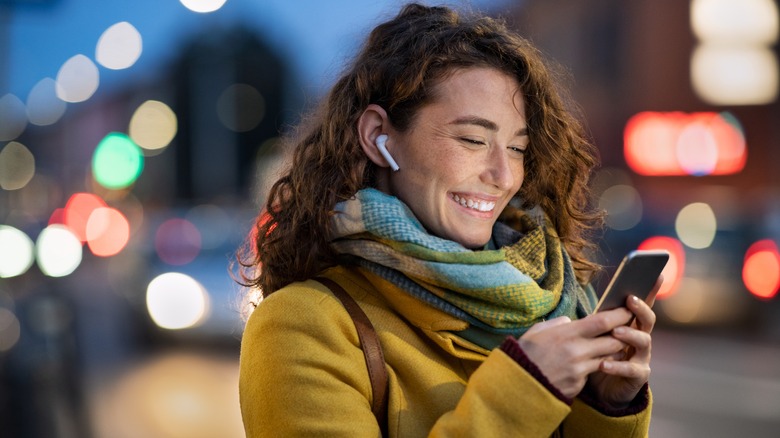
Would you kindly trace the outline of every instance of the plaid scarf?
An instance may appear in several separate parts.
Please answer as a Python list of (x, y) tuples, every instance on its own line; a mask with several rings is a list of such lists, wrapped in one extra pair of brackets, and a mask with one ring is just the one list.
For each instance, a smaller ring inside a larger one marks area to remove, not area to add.
[(407, 206), (398, 199), (373, 189), (363, 189), (354, 198), (337, 204), (332, 221), (332, 248), (342, 257), (379, 275), (417, 298), (494, 335), (520, 335), (537, 322), (560, 316), (581, 317), (590, 312), (593, 302), (577, 282), (571, 262), (554, 229), (545, 217), (535, 218), (528, 213), (508, 206), (494, 227), (491, 242), (481, 251), (470, 250), (455, 242), (430, 235)]

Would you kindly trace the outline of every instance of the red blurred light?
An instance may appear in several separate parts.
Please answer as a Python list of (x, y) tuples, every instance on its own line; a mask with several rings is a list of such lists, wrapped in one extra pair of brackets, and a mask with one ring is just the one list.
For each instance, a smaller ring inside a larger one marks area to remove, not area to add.
[(104, 257), (112, 256), (118, 254), (127, 244), (129, 240), (130, 230), (129, 223), (125, 216), (118, 210), (111, 208), (98, 208), (93, 211), (88, 220), (86, 228), (87, 244), (94, 255)]
[(86, 229), (89, 218), (93, 211), (98, 208), (107, 207), (107, 205), (103, 199), (96, 195), (88, 193), (77, 193), (72, 195), (66, 204), (64, 214), (64, 223), (77, 237), (82, 243), (87, 241), (87, 233)]
[(653, 176), (676, 175), (721, 175), (737, 173), (743, 169), (746, 161), (746, 152), (745, 139), (738, 121), (732, 115), (710, 112), (692, 113), (672, 112), (668, 113), (652, 112), (640, 112), (628, 120), (624, 132), (624, 155), (627, 163), (636, 173)]
[(682, 243), (678, 240), (674, 238), (663, 236), (655, 236), (647, 239), (640, 244), (638, 249), (643, 250), (657, 250), (661, 249), (669, 251), (670, 257), (662, 273), (664, 279), (656, 298), (662, 300), (674, 294), (677, 290), (683, 277), (685, 265), (685, 252)]
[(48, 222), (48, 225), (65, 225), (65, 209), (61, 208), (57, 208), (52, 213)]
[(766, 239), (755, 243), (747, 250), (743, 266), (742, 275), (744, 284), (751, 293), (755, 296), (762, 299), (770, 299), (776, 295), (780, 289), (780, 253), (775, 243), (772, 240)]

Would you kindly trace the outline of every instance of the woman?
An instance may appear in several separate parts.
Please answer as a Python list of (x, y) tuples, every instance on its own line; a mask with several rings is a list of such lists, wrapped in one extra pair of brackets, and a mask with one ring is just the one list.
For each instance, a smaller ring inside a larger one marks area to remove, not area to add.
[[(586, 259), (588, 231), (600, 224), (600, 215), (587, 209), (587, 178), (596, 160), (579, 124), (567, 111), (535, 48), (494, 20), (484, 17), (466, 17), (444, 7), (411, 5), (372, 31), (362, 51), (300, 134), (290, 170), (274, 185), (243, 263), (250, 268), (246, 282), (262, 292), (263, 299), (249, 318), (242, 340), (240, 386), (242, 412), (248, 436), (379, 436), (381, 429), (370, 409), (374, 395), (354, 322), (330, 288), (313, 278), (321, 276), (336, 282), (360, 304), (378, 333), (388, 377), (387, 436), (646, 436), (650, 420), (649, 366), (653, 312), (645, 302), (630, 299), (625, 308), (591, 314), (596, 298), (588, 283), (597, 266)], [(625, 326), (633, 314), (637, 324)]]

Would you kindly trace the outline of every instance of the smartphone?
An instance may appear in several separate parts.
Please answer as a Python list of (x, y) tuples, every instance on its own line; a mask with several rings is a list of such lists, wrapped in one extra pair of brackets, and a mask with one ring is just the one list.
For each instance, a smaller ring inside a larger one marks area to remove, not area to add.
[(635, 250), (626, 255), (618, 267), (615, 273), (596, 306), (596, 311), (608, 310), (625, 306), (628, 295), (634, 295), (643, 300), (647, 298), (670, 257), (669, 252), (664, 250)]

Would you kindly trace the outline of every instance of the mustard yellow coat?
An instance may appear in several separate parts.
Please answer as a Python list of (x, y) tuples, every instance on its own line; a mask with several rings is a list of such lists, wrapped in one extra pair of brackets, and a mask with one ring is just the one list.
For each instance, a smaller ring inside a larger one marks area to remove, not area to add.
[[(500, 350), (487, 351), (452, 334), (467, 327), (466, 323), (421, 302), (377, 276), (356, 268), (335, 267), (324, 274), (338, 283), (358, 302), (377, 330), (382, 346), (389, 376), (388, 433), (390, 437), (545, 437), (549, 436), (619, 438), (647, 436), (650, 419), (650, 407), (637, 414), (620, 417), (605, 416), (578, 399), (570, 406), (559, 400), (522, 367)], [(364, 358), (353, 321), (340, 302), (327, 288), (314, 280), (289, 285), (262, 301), (247, 322), (243, 336), (240, 361), (240, 397), (243, 419), (248, 438), (271, 436), (278, 437), (328, 436), (339, 437), (378, 437), (380, 430), (371, 411), (371, 387)]]

